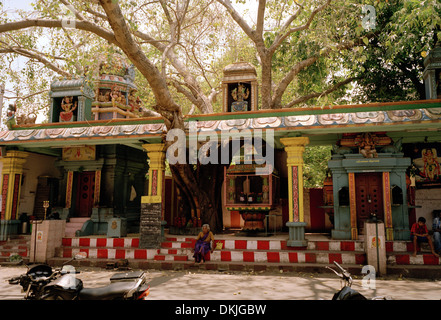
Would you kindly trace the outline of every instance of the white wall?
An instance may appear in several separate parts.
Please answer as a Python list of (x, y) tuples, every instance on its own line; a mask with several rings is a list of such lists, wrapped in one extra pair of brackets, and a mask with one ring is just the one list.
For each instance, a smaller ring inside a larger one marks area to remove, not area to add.
[(434, 210), (441, 210), (441, 188), (436, 188), (432, 189), (417, 189), (415, 195), (415, 206), (420, 206), (423, 208), (416, 208), (416, 221), (421, 216), (426, 219), (426, 224), (429, 230), (433, 229), (432, 228), (433, 215), (432, 212)]

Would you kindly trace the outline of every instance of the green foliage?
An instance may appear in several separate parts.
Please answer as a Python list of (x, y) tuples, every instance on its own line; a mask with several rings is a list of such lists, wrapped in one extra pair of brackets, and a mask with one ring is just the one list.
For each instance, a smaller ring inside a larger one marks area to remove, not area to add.
[(377, 6), (377, 20), (381, 32), (376, 35), (364, 49), (365, 60), (357, 64), (353, 70), (354, 74), (360, 77), (359, 85), (354, 95), (354, 100), (362, 102), (380, 102), (425, 99), (425, 93), (422, 79), (424, 55), (435, 46), (436, 35), (440, 33), (441, 19), (441, 2), (437, 0), (416, 1), (410, 0), (396, 0), (385, 3), (380, 2)]
[(304, 183), (304, 188), (318, 188), (323, 187), (323, 182), (327, 174), (328, 162), (331, 158), (331, 152), (332, 146), (306, 146), (305, 151), (303, 155), (304, 161), (303, 171)]

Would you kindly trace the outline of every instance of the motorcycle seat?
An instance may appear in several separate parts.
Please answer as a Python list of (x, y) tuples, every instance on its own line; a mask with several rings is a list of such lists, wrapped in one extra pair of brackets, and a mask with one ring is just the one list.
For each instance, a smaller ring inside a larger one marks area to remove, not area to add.
[(79, 296), (79, 300), (106, 300), (123, 299), (124, 295), (131, 289), (133, 288), (136, 282), (115, 282), (103, 287), (91, 288), (84, 288), (80, 291)]

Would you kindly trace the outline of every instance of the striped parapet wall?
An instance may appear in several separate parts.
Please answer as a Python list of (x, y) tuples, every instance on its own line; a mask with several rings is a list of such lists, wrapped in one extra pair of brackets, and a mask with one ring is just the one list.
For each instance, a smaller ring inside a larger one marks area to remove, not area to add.
[[(342, 240), (314, 241), (308, 241), (307, 247), (296, 248), (287, 246), (287, 240), (247, 240), (233, 239), (215, 240), (216, 244), (222, 242), (222, 249), (208, 254), (206, 263), (228, 263), (235, 264), (239, 263), (272, 264), (288, 265), (295, 264), (316, 264), (320, 265), (331, 264), (335, 261), (344, 265), (356, 265), (361, 266), (367, 263), (363, 241)], [(147, 260), (163, 262), (191, 262), (193, 258), (193, 250), (196, 239), (182, 236), (180, 237), (168, 237), (161, 243), (161, 247), (157, 249), (145, 249), (139, 248), (139, 238), (64, 238), (62, 242), (63, 247), (58, 248), (58, 257), (67, 259), (79, 252), (85, 252), (88, 259), (114, 259)], [(416, 257), (412, 257), (413, 243), (406, 241), (387, 241), (386, 246), (388, 265), (440, 265), (440, 260), (425, 249), (421, 252), (419, 251)]]

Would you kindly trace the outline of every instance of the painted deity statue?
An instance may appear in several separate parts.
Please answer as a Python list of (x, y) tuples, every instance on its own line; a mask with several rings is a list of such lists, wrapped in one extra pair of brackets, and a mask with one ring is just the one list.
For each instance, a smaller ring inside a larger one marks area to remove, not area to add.
[(135, 95), (136, 91), (135, 89), (131, 89), (128, 98), (129, 106), (131, 107), (131, 111), (137, 110), (138, 112), (141, 107), (141, 99)]
[(120, 90), (118, 90), (116, 86), (112, 88), (112, 91), (110, 95), (113, 107), (115, 107), (117, 102), (118, 103), (122, 105), (125, 105), (126, 103), (124, 95), (122, 94)]
[(61, 102), (61, 107), (64, 111), (65, 112), (73, 112), (77, 107), (77, 101), (73, 102), (73, 96), (67, 96), (63, 98)]
[(233, 90), (231, 94), (234, 100), (236, 100), (232, 103), (231, 107), (232, 111), (247, 111), (248, 107), (248, 102), (244, 100), (248, 99), (250, 93), (249, 89), (244, 86), (243, 84), (239, 83), (238, 87)]
[(434, 180), (439, 176), (441, 175), (441, 170), (440, 165), (437, 158), (436, 151), (435, 149), (425, 149), (423, 150), (422, 151), (422, 157), (424, 165), (424, 173), (426, 178), (430, 180)]
[(374, 158), (379, 157), (375, 148), (376, 142), (376, 137), (374, 137), (371, 133), (367, 132), (357, 137), (356, 141), (356, 145), (357, 143), (359, 147), (359, 152), (366, 158)]

